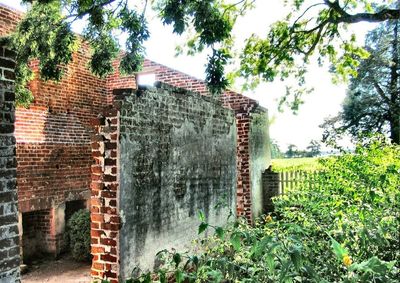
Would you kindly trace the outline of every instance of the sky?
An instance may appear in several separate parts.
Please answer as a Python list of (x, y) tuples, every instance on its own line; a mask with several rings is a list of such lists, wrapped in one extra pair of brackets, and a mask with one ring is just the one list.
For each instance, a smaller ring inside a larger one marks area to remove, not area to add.
[[(345, 96), (346, 84), (334, 85), (331, 81), (331, 75), (328, 71), (329, 66), (319, 67), (312, 64), (308, 77), (308, 86), (314, 88), (314, 92), (304, 98), (305, 103), (301, 105), (297, 115), (293, 114), (290, 109), (284, 109), (283, 113), (278, 111), (278, 100), (285, 92), (285, 82), (278, 81), (261, 85), (252, 92), (241, 92), (244, 94), (259, 101), (260, 105), (268, 109), (269, 117), (271, 121), (270, 128), (270, 135), (284, 151), (289, 144), (294, 144), (299, 148), (305, 149), (312, 139), (321, 140), (323, 130), (319, 126), (327, 117), (336, 115), (341, 108), (341, 104)], [(173, 34), (171, 27), (163, 25), (150, 11), (150, 17), (149, 28), (151, 35), (145, 45), (147, 58), (199, 78), (203, 80), (207, 54), (204, 52), (193, 57), (183, 55), (176, 57), (175, 47), (182, 44), (185, 38)], [(282, 0), (257, 0), (255, 9), (250, 11), (236, 23), (233, 33), (239, 48), (247, 37), (253, 33), (261, 35), (266, 34), (268, 26), (274, 22), (283, 18), (287, 12)], [(375, 26), (372, 24), (361, 23), (353, 25), (349, 28), (349, 33), (354, 32), (357, 36), (358, 41), (362, 45), (366, 32)], [(20, 10), (24, 10), (19, 0), (0, 0), (0, 2)], [(77, 23), (75, 32), (79, 32), (80, 27)]]

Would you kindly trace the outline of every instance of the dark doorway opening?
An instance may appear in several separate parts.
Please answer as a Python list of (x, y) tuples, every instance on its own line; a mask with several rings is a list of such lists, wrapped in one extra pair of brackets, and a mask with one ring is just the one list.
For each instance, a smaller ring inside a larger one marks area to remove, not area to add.
[(86, 204), (86, 200), (75, 200), (73, 201), (68, 201), (66, 202), (65, 211), (65, 223), (68, 223), (68, 221), (74, 213), (82, 209), (86, 209), (87, 208)]
[(23, 262), (30, 263), (33, 259), (40, 258), (47, 254), (51, 253), (51, 241), (50, 237), (51, 229), (51, 212), (49, 208), (45, 210), (41, 210), (22, 213), (22, 225), (23, 229), (22, 242), (22, 248)]

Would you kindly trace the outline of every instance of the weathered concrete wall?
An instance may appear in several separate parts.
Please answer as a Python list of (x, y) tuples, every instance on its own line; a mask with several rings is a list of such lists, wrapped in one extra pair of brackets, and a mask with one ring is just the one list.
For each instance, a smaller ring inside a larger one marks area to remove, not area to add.
[[(251, 180), (250, 171), (250, 162), (251, 164), (249, 149), (249, 137), (251, 113), (259, 106), (258, 102), (239, 93), (227, 89), (221, 96), (220, 99), (223, 103), (224, 107), (234, 110), (236, 118), (237, 138), (237, 205), (236, 212), (239, 217), (245, 217), (249, 223), (253, 223), (254, 215), (252, 201), (252, 184), (255, 183), (259, 184), (259, 178), (256, 183)], [(149, 60), (145, 60), (143, 68), (143, 73), (153, 73), (157, 81), (161, 81), (169, 84), (205, 95), (209, 95), (207, 87), (204, 81), (198, 79), (158, 63)], [(122, 85), (115, 84), (120, 87)], [(260, 178), (258, 174), (255, 175)]]
[(20, 258), (18, 220), (17, 198), (16, 179), (16, 150), (15, 145), (16, 141), (14, 136), (15, 106), (14, 83), (13, 81), (15, 64), (13, 59), (13, 53), (0, 45), (0, 282), (19, 282), (19, 268)]
[(271, 164), (271, 154), (269, 146), (269, 140), (268, 111), (258, 106), (250, 115), (249, 147), (250, 161), (250, 171), (252, 207), (253, 218), (260, 216), (263, 212), (263, 197), (262, 174)]
[[(197, 236), (199, 222), (198, 211), (203, 211), (210, 223), (220, 225), (225, 224), (230, 211), (234, 210), (236, 202), (236, 133), (233, 112), (224, 108), (220, 103), (209, 98), (178, 89), (162, 85), (157, 89), (139, 90), (138, 95), (126, 97), (121, 106), (120, 129), (120, 185), (119, 206), (122, 225), (119, 244), (120, 256), (120, 275), (124, 278), (129, 277), (134, 268), (138, 267), (144, 270), (153, 268), (155, 254), (162, 249), (169, 248), (183, 249), (188, 242)], [(221, 201), (225, 206), (216, 207)]]

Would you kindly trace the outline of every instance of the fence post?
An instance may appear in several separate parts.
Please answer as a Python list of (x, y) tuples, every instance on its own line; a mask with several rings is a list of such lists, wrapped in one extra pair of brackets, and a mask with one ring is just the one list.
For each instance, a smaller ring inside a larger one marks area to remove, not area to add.
[(281, 193), (280, 190), (280, 180), (279, 173), (273, 172), (271, 166), (269, 168), (265, 170), (262, 174), (263, 199), (263, 212), (265, 213), (272, 212), (274, 209), (272, 201), (272, 197), (277, 196)]

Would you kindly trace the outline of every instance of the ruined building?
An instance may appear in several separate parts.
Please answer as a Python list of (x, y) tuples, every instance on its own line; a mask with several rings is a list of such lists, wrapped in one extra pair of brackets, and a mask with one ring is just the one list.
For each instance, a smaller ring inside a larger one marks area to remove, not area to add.
[[(86, 67), (90, 54), (84, 43), (74, 57), (61, 82), (46, 82), (36, 79), (29, 86), (36, 100), (27, 108), (13, 108), (14, 54), (5, 47), (0, 46), (0, 143), (0, 278), (18, 278), (19, 257), (26, 261), (42, 252), (58, 255), (64, 248), (65, 223), (74, 212), (85, 207), (91, 210), (92, 231), (93, 277), (117, 280), (118, 276), (127, 277), (135, 266), (146, 268), (153, 264), (148, 255), (162, 248), (179, 247), (197, 234), (197, 210), (204, 210), (210, 222), (222, 225), (233, 207), (236, 215), (246, 217), (249, 222), (262, 213), (261, 172), (269, 166), (268, 129), (267, 112), (256, 101), (229, 90), (217, 100), (209, 96), (203, 81), (149, 60), (145, 60), (143, 74), (153, 74), (158, 82), (155, 87), (137, 87), (137, 76), (120, 76), (117, 71), (103, 80), (93, 76)], [(0, 5), (0, 36), (9, 35), (23, 15), (19, 12)], [(225, 203), (224, 207), (216, 207), (222, 199)], [(32, 69), (38, 69), (33, 62)]]

